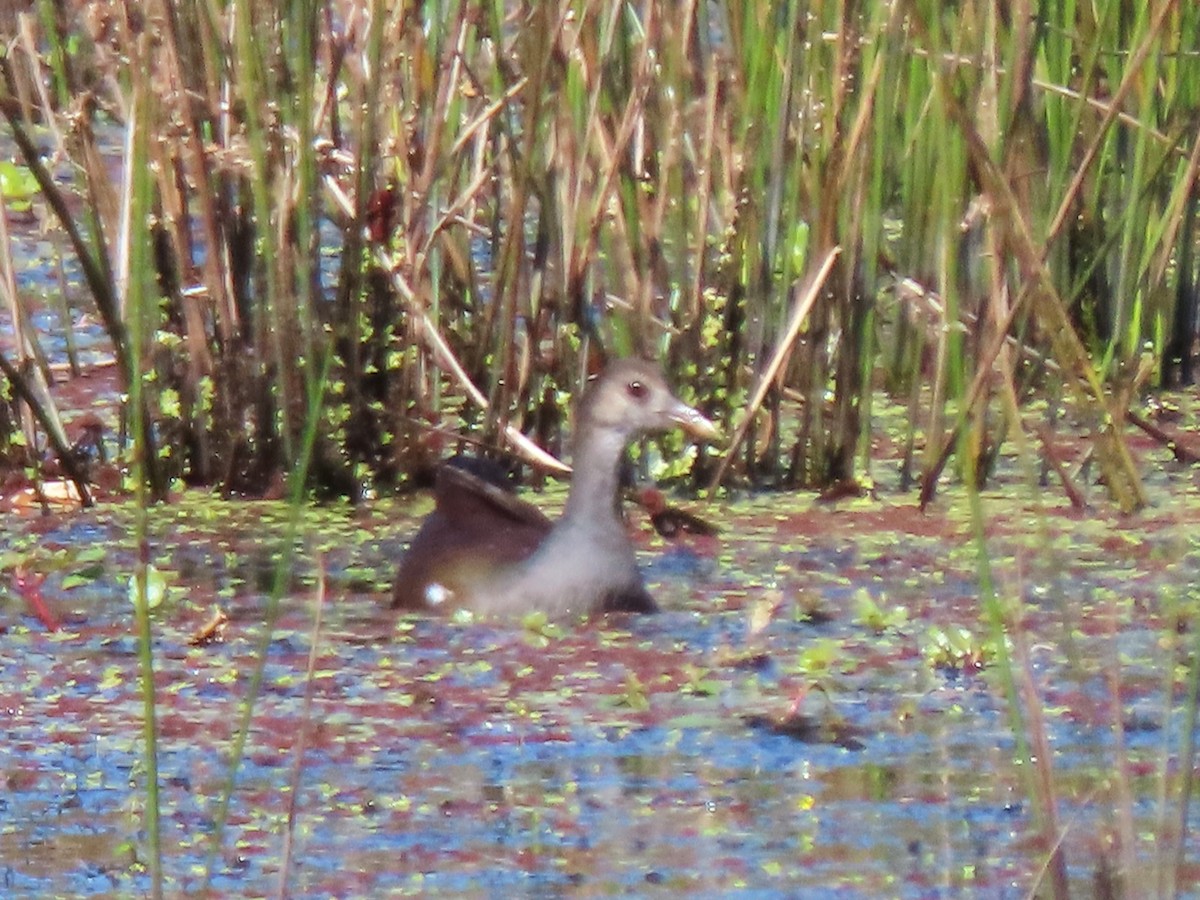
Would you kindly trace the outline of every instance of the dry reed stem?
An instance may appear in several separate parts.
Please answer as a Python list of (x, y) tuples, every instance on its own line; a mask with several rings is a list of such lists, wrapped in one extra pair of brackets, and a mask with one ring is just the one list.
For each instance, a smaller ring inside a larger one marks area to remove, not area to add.
[(1054, 244), (1062, 229), (1073, 218), (1077, 196), (1082, 191), (1085, 181), (1114, 121), (1123, 105), (1124, 97), (1135, 88), (1142, 73), (1142, 67), (1148, 58), (1157, 40), (1168, 13), (1177, 6), (1176, 0), (1160, 0), (1160, 4), (1147, 29), (1143, 40), (1130, 56), (1125, 66), (1124, 76), (1109, 100), (1107, 109), (1081, 159), (1074, 167), (1075, 174), (1064, 193), (1058, 209), (1046, 230), (1042, 260), (1044, 264), (1048, 251)]
[(1130, 512), (1144, 507), (1147, 501), (1140, 477), (1105, 400), (1102, 386), (1078, 335), (1072, 325), (1046, 265), (1045, 252), (1039, 250), (1012, 188), (997, 165), (970, 117), (950, 88), (946, 79), (939, 79), (940, 94), (948, 112), (966, 142), (968, 152), (995, 207), (996, 213), (1008, 224), (1006, 244), (1015, 253), (1029, 282), (1029, 289), (1022, 294), (1031, 296), (1033, 313), (1049, 336), (1056, 357), (1070, 375), (1067, 382), (1098, 422), (1096, 445), (1110, 492), (1121, 510)]
[(708, 486), (711, 491), (720, 484), (738, 447), (745, 436), (749, 426), (759, 409), (771, 385), (775, 380), (803, 325), (821, 292), (837, 258), (841, 251), (841, 247), (833, 247), (827, 253), (808, 282), (806, 290), (796, 301), (786, 332), (776, 346), (766, 367), (726, 449), (725, 455)]

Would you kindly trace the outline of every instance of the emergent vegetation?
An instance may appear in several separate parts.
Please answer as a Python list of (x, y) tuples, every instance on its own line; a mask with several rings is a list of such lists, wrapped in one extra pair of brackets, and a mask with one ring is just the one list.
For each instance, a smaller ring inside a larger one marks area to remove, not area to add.
[[(733, 429), (736, 445), (721, 464), (701, 455), (692, 467), (697, 485), (728, 478), (763, 485), (822, 485), (869, 475), (871, 407), (883, 390), (911, 406), (907, 477), (923, 477), (927, 496), (955, 449), (961, 472), (982, 480), (1030, 394), (1068, 395), (1093, 426), (1095, 456), (1112, 497), (1126, 510), (1144, 502), (1123, 438), (1125, 406), (1147, 379), (1173, 385), (1193, 378), (1196, 260), (1200, 11), (1192, 4), (1061, 3), (1009, 8), (988, 3), (639, 3), (210, 4), (187, 1), (167, 4), (45, 3), (12, 23), (0, 99), (18, 159), (36, 182), (35, 205), (79, 268), (69, 302), (96, 310), (108, 330), (130, 401), (127, 422), (152, 493), (161, 495), (173, 478), (253, 494), (283, 475), (302, 473), (308, 486), (356, 497), (365, 485), (392, 484), (428, 464), (454, 435), (470, 431), (494, 446), (508, 425), (553, 448), (565, 403), (596, 347), (663, 357), (684, 393)], [(24, 327), (3, 362), (10, 393), (38, 410), (38, 430), (60, 452), (67, 441), (36, 375), (36, 335)], [(16, 323), (30, 302), (11, 275), (3, 280)]]

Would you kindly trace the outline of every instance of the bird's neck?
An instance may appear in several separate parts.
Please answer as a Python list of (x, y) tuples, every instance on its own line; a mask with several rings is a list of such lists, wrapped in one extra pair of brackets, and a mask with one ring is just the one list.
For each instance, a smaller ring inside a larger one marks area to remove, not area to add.
[(597, 428), (581, 431), (575, 442), (571, 485), (562, 520), (592, 528), (602, 528), (613, 525), (622, 528), (618, 503), (619, 469), (627, 437), (610, 429)]

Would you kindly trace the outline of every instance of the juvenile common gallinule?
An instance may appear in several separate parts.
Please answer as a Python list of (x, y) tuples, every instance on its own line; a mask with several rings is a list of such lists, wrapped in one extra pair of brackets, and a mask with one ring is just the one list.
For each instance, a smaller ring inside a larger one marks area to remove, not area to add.
[(571, 486), (562, 517), (553, 524), (535, 507), (498, 485), (458, 467), (442, 466), (435, 485), (436, 507), (422, 525), (400, 565), (393, 593), (393, 607), (411, 610), (449, 610), (464, 608), (483, 614), (520, 614), (539, 610), (555, 616), (614, 611), (651, 612), (657, 608), (645, 589), (620, 509), (619, 469), (625, 446), (637, 435), (679, 427), (699, 439), (716, 437), (716, 428), (707, 418), (672, 395), (658, 366), (642, 360), (627, 359), (614, 362), (588, 386), (577, 409)]

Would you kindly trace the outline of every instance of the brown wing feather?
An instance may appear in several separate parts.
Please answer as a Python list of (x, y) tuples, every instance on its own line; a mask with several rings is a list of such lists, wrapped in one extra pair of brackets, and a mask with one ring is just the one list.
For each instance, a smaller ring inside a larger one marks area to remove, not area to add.
[(419, 610), (428, 609), (427, 587), (434, 583), (441, 584), (455, 595), (463, 599), (498, 570), (516, 563), (533, 554), (551, 528), (551, 522), (540, 510), (501, 487), (456, 467), (443, 466), (438, 472), (435, 488), (436, 507), (414, 537), (398, 569), (392, 600), (393, 608)]

